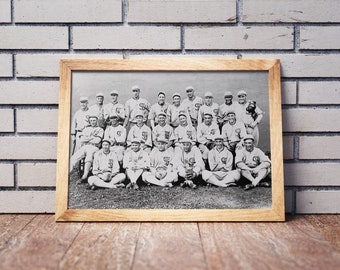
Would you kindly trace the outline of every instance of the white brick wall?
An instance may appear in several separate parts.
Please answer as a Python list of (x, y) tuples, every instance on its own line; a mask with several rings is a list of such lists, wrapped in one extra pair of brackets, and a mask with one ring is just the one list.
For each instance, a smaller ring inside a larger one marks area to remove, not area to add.
[(57, 111), (59, 84), (59, 60), (67, 58), (117, 59), (128, 58), (188, 58), (193, 57), (234, 59), (239, 58), (277, 58), (281, 60), (283, 118), (283, 140), (286, 195), (286, 211), (302, 213), (340, 213), (340, 208), (333, 203), (339, 201), (340, 135), (340, 38), (340, 0), (275, 0), (175, 0), (99, 0), (54, 1), (50, 0), (0, 0), (0, 187), (5, 187), (0, 192), (0, 212), (54, 212), (55, 165), (57, 146)]

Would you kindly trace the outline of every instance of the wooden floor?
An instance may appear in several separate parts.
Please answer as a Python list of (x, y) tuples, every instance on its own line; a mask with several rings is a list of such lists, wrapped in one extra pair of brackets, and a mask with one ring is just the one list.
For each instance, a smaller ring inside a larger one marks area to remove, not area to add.
[(0, 269), (4, 270), (11, 269), (177, 269), (308, 269), (340, 269), (340, 215), (313, 215), (287, 216), (287, 222), (283, 223), (54, 223), (54, 215), (0, 215)]

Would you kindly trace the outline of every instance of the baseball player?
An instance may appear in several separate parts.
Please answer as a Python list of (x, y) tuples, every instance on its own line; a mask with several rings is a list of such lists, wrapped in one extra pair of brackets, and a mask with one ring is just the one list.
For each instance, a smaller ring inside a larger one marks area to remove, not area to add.
[(126, 136), (127, 138), (126, 130), (119, 122), (119, 116), (115, 114), (110, 116), (111, 125), (106, 128), (104, 135), (104, 139), (110, 142), (111, 146), (110, 151), (114, 152), (117, 156), (120, 165), (121, 164), (122, 164), (124, 152), (126, 149)]
[(70, 163), (70, 173), (75, 166), (81, 159), (85, 158), (84, 170), (83, 175), (78, 183), (81, 183), (86, 181), (92, 165), (94, 153), (98, 151), (101, 144), (102, 138), (103, 140), (104, 130), (100, 127), (98, 127), (98, 118), (94, 115), (89, 116), (90, 126), (84, 128), (80, 137), (80, 141), (82, 145), (79, 150), (78, 150), (71, 156)]
[(106, 125), (106, 123), (104, 115), (104, 104), (103, 106), (104, 97), (103, 93), (100, 92), (96, 94), (96, 104), (92, 105), (89, 109), (91, 115), (93, 115), (97, 116), (98, 120), (98, 126), (104, 129), (105, 129)]
[(236, 110), (236, 106), (237, 106), (233, 101), (233, 96), (232, 92), (228, 91), (227, 90), (224, 94), (225, 103), (219, 106), (219, 110), (218, 121), (219, 125), (222, 126), (227, 122), (227, 114), (231, 111), (235, 112)]
[(80, 136), (84, 128), (88, 126), (89, 124), (88, 119), (90, 115), (88, 105), (88, 98), (86, 97), (80, 97), (80, 109), (74, 114), (71, 125), (71, 144), (73, 144), (73, 147), (72, 154), (77, 151), (80, 147)]
[(158, 115), (158, 125), (155, 126), (152, 131), (152, 137), (153, 145), (156, 145), (159, 140), (157, 140), (161, 137), (162, 137), (167, 140), (167, 143), (166, 148), (172, 147), (174, 143), (175, 138), (174, 136), (174, 132), (172, 127), (166, 123), (166, 115), (164, 112), (160, 112)]
[(204, 122), (199, 124), (198, 123), (197, 132), (197, 140), (199, 144), (198, 146), (202, 154), (204, 162), (207, 164), (209, 150), (213, 148), (214, 146), (214, 138), (218, 133), (219, 135), (219, 128), (217, 124), (218, 123), (213, 122), (213, 118), (212, 113), (208, 112), (204, 114)]
[(225, 145), (228, 149), (230, 151), (235, 155), (235, 151), (238, 144), (239, 144), (246, 134), (246, 130), (244, 125), (243, 122), (238, 121), (236, 120), (236, 116), (234, 111), (229, 111), (227, 114), (227, 119), (228, 121), (223, 125), (222, 130), (222, 136), (224, 137)]
[(236, 166), (240, 171), (241, 175), (252, 183), (245, 186), (245, 190), (251, 189), (259, 185), (264, 186), (269, 186), (270, 184), (266, 182), (260, 183), (270, 173), (271, 169), (271, 163), (269, 158), (258, 148), (254, 147), (254, 137), (248, 133), (243, 140), (244, 147), (236, 152), (236, 156), (235, 161)]
[(165, 186), (172, 187), (174, 182), (177, 182), (178, 178), (177, 172), (173, 166), (173, 158), (174, 154), (172, 148), (167, 148), (168, 141), (169, 140), (163, 137), (159, 137), (157, 143), (157, 147), (153, 148), (152, 152), (150, 154), (150, 171), (145, 171), (142, 176), (144, 182), (152, 184), (159, 186)]
[(141, 145), (140, 141), (136, 138), (134, 138), (131, 142), (131, 147), (125, 152), (123, 160), (123, 166), (126, 170), (126, 175), (130, 182), (126, 187), (128, 188), (132, 188), (136, 190), (140, 188), (139, 187), (137, 183), (137, 181), (141, 176), (144, 171), (149, 169), (150, 165), (150, 161), (149, 154), (141, 149)]
[(175, 152), (175, 158), (174, 160), (175, 170), (176, 168), (180, 177), (184, 178), (184, 182), (180, 185), (183, 187), (188, 186), (191, 188), (196, 188), (197, 186), (198, 178), (205, 166), (202, 157), (200, 150), (196, 147), (193, 147), (192, 142), (190, 138), (184, 138), (180, 141), (183, 145), (183, 148), (177, 148)]
[(185, 113), (181, 113), (179, 116), (179, 126), (176, 127), (174, 131), (175, 143), (175, 149), (179, 147), (181, 148), (183, 147), (183, 143), (182, 145), (181, 141), (184, 138), (189, 138), (191, 141), (193, 146), (195, 146), (197, 141), (197, 135), (195, 128), (191, 125), (188, 124), (187, 120), (187, 116)]
[(209, 151), (208, 158), (210, 170), (204, 170), (202, 173), (202, 177), (207, 183), (212, 184), (216, 186), (223, 187), (228, 187), (236, 184), (236, 180), (237, 182), (240, 178), (240, 174), (238, 170), (232, 170), (233, 162), (233, 156), (231, 152), (224, 146), (223, 142), (223, 138), (220, 134), (215, 137), (215, 147)]
[(140, 97), (140, 90), (139, 86), (134, 86), (132, 87), (133, 97), (128, 100), (125, 104), (125, 112), (126, 116), (125, 118), (124, 125), (123, 126), (129, 131), (131, 127), (135, 125), (137, 121), (136, 117), (138, 113), (142, 112), (143, 118), (143, 122), (145, 122), (146, 123), (150, 109), (150, 105), (148, 101), (145, 99)]
[[(238, 98), (238, 102), (236, 105), (236, 112), (235, 110), (237, 120), (243, 121), (242, 120), (244, 116), (247, 112), (246, 108), (248, 107), (247, 95), (246, 91), (242, 90), (240, 90), (237, 94)], [(257, 119), (258, 124), (261, 120), (263, 116), (263, 112), (257, 105), (255, 111), (256, 112), (258, 120)]]
[(151, 127), (152, 129), (153, 130), (158, 123), (158, 115), (161, 113), (167, 113), (167, 111), (169, 104), (165, 102), (165, 93), (162, 91), (161, 90), (158, 94), (158, 102), (152, 105), (150, 111), (148, 118), (149, 118)]
[(111, 145), (110, 141), (104, 139), (102, 142), (102, 149), (95, 153), (94, 155), (92, 172), (93, 176), (88, 177), (88, 183), (91, 188), (94, 189), (94, 187), (111, 188), (116, 188), (124, 185), (122, 183), (126, 178), (124, 173), (119, 173), (119, 167), (118, 160), (116, 154), (109, 150)]
[(137, 112), (136, 115), (136, 125), (132, 126), (128, 134), (127, 141), (128, 148), (130, 145), (131, 147), (132, 140), (136, 138), (140, 141), (141, 146), (140, 147), (149, 154), (151, 152), (152, 144), (152, 132), (150, 128), (142, 121), (144, 121), (144, 117), (142, 112)]
[(201, 124), (203, 121), (205, 113), (209, 113), (212, 114), (214, 123), (217, 123), (217, 119), (219, 114), (219, 106), (218, 104), (213, 102), (213, 94), (210, 92), (206, 92), (205, 94), (205, 98), (204, 103), (200, 108), (198, 114), (198, 124)]
[(188, 97), (183, 100), (183, 105), (187, 106), (189, 114), (191, 119), (192, 124), (196, 129), (198, 122), (198, 112), (200, 108), (204, 103), (202, 98), (195, 95), (195, 92), (193, 87), (191, 86), (189, 86), (185, 89)]
[(186, 105), (181, 104), (181, 97), (179, 93), (174, 93), (172, 97), (173, 97), (173, 104), (169, 105), (167, 112), (167, 114), (169, 121), (170, 127), (171, 125), (174, 129), (175, 128), (179, 125), (179, 114), (184, 114), (187, 116), (187, 120), (190, 125), (192, 125), (190, 116), (189, 115), (188, 109)]
[(123, 104), (119, 103), (118, 102), (118, 95), (119, 95), (118, 91), (114, 90), (113, 89), (110, 93), (111, 99), (111, 103), (106, 104), (104, 107), (104, 117), (107, 123), (108, 122), (109, 122), (110, 119), (109, 119), (111, 115), (117, 115), (119, 119), (118, 119), (120, 124), (123, 124), (125, 119), (125, 109)]

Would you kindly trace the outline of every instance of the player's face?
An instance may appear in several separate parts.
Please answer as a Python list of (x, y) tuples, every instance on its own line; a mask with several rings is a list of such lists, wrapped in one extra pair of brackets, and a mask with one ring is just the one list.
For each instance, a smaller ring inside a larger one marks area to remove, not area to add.
[(159, 115), (158, 118), (158, 122), (162, 125), (165, 123), (166, 117), (162, 115)]
[(143, 117), (141, 116), (137, 116), (136, 119), (137, 125), (142, 125), (143, 121)]
[(161, 94), (158, 96), (158, 102), (161, 106), (162, 105), (165, 103), (165, 95)]
[(109, 143), (105, 141), (105, 142), (102, 143), (102, 148), (104, 153), (108, 153), (110, 150), (110, 144)]
[(248, 139), (244, 141), (244, 145), (247, 151), (251, 152), (254, 148), (254, 143), (252, 139)]
[(92, 116), (89, 120), (90, 124), (92, 127), (96, 127), (97, 125), (97, 118), (93, 117)]
[(245, 104), (246, 102), (246, 95), (239, 95), (238, 98), (238, 102), (241, 104)]
[(111, 94), (111, 99), (112, 103), (116, 103), (118, 99), (118, 95), (114, 94), (112, 96)]
[(160, 152), (161, 151), (165, 151), (166, 147), (166, 143), (164, 142), (158, 142), (157, 146)]
[(182, 116), (179, 117), (179, 119), (180, 125), (185, 126), (187, 125), (187, 118), (186, 117), (182, 115)]
[(209, 106), (213, 103), (212, 102), (213, 98), (211, 97), (205, 97), (205, 104)]
[(235, 114), (231, 113), (230, 112), (227, 116), (227, 121), (231, 124), (235, 123), (236, 119), (236, 118)]
[(88, 104), (88, 102), (86, 101), (84, 102), (80, 102), (80, 106), (82, 110), (85, 110), (87, 108)]
[(133, 142), (132, 141), (131, 146), (132, 151), (137, 152), (140, 150), (140, 144), (135, 142)]
[(191, 142), (184, 142), (183, 144), (183, 148), (184, 152), (190, 152), (192, 146)]
[(177, 96), (173, 97), (173, 103), (175, 106), (179, 106), (181, 101), (181, 98)]
[(231, 104), (232, 102), (233, 97), (231, 96), (225, 96), (225, 103), (227, 104)]
[(210, 115), (205, 115), (204, 118), (204, 122), (206, 125), (210, 125), (212, 121), (212, 116)]
[(134, 98), (138, 99), (140, 94), (140, 90), (138, 89), (134, 89), (133, 92), (133, 98)]
[(215, 142), (216, 147), (220, 149), (221, 148), (223, 147), (223, 140), (219, 139), (216, 139)]
[(192, 89), (190, 89), (186, 91), (188, 98), (192, 98), (194, 95), (194, 90)]
[(104, 100), (104, 97), (100, 96), (96, 98), (97, 102), (97, 104), (102, 105)]

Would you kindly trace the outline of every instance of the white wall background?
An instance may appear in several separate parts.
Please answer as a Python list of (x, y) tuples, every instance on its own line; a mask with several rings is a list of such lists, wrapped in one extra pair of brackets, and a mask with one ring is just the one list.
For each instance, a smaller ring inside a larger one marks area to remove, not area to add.
[(152, 0), (148, 1), (132, 0), (76, 0), (72, 1), (30, 0), (0, 0), (0, 212), (54, 212), (55, 198), (55, 177), (59, 77), (59, 59), (64, 58), (97, 58), (210, 57), (230, 59), (245, 58), (281, 58), (285, 185), (286, 189), (286, 208), (288, 212), (305, 213), (340, 213), (340, 207), (340, 100), (340, 18), (339, 14), (340, 2), (336, 0), (311, 1), (295, 0), (199, 0)]

